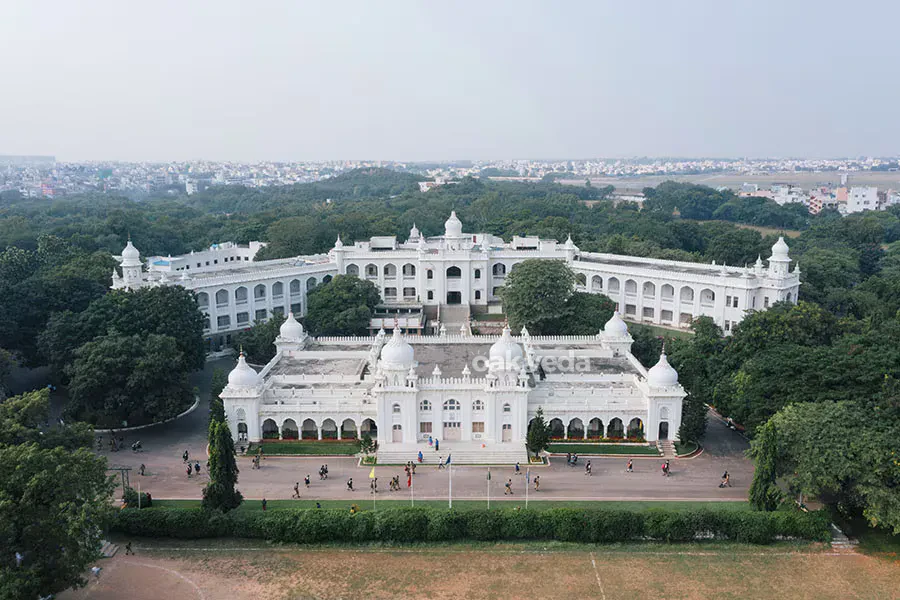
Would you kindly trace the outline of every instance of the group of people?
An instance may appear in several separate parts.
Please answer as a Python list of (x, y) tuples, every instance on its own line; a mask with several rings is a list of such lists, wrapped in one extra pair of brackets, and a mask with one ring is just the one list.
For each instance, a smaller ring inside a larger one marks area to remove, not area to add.
[(186, 468), (187, 477), (191, 479), (192, 473), (198, 475), (199, 475), (200, 471), (200, 465), (199, 461), (195, 461), (193, 465), (189, 462), (187, 463)]
[[(115, 432), (112, 432), (108, 441), (108, 447), (110, 452), (116, 452), (125, 447), (124, 437), (120, 435), (121, 436), (116, 437)], [(98, 436), (96, 440), (97, 444), (97, 451), (99, 452), (103, 449), (102, 436)], [(133, 451), (141, 451), (141, 442), (135, 442), (132, 446)]]
[(576, 453), (567, 453), (567, 464), (571, 466), (575, 466), (577, 463), (578, 458), (578, 454)]
[[(320, 480), (324, 480), (328, 478), (328, 466), (327, 464), (323, 464), (320, 468), (318, 472)], [(308, 483), (307, 486), (308, 488)]]

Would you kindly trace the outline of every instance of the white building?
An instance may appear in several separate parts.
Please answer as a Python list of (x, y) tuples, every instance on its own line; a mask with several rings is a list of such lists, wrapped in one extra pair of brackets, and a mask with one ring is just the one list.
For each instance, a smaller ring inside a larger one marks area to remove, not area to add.
[[(409, 330), (438, 333), (442, 327), (452, 333), (467, 329), (471, 312), (500, 312), (499, 294), (508, 273), (518, 263), (528, 259), (563, 260), (575, 271), (581, 291), (605, 294), (616, 302), (624, 319), (673, 327), (688, 327), (694, 318), (708, 315), (727, 332), (742, 320), (747, 310), (762, 310), (779, 301), (796, 302), (800, 283), (798, 268), (791, 271), (787, 245), (781, 237), (774, 246), (766, 267), (760, 257), (753, 266), (730, 266), (583, 252), (569, 239), (564, 243), (539, 238), (514, 236), (510, 242), (486, 233), (465, 233), (455, 213), (445, 222), (444, 235), (425, 238), (414, 225), (405, 243), (392, 236), (383, 236), (345, 246), (340, 237), (329, 254), (253, 262), (261, 243), (255, 241), (248, 247), (222, 243), (202, 252), (176, 257), (153, 257), (147, 271), (142, 271), (138, 251), (129, 243), (122, 255), (122, 277), (115, 273), (112, 287), (132, 289), (147, 285), (179, 284), (195, 291), (207, 319), (207, 333), (214, 348), (229, 342), (229, 335), (275, 313), (302, 315), (306, 312), (306, 291), (338, 274), (351, 274), (374, 282), (387, 308), (407, 309), (430, 320), (428, 328), (420, 321)], [(390, 315), (374, 327), (388, 326), (394, 317)]]
[(441, 441), (442, 456), (451, 453), (455, 463), (511, 463), (524, 461), (527, 427), (539, 406), (558, 437), (581, 440), (593, 437), (641, 436), (650, 441), (677, 438), (685, 393), (664, 354), (649, 371), (630, 353), (632, 337), (617, 313), (596, 336), (534, 337), (524, 330), (514, 339), (507, 327), (501, 336), (446, 335), (405, 337), (397, 327), (389, 337), (383, 330), (373, 337), (311, 338), (290, 314), (276, 340), (277, 354), (259, 373), (241, 356), (222, 394), (228, 421), (237, 443), (272, 438), (344, 439), (369, 434), (379, 442), (379, 464), (406, 463), (431, 436)]
[(850, 214), (870, 210), (876, 210), (880, 208), (878, 198), (877, 187), (871, 186), (855, 186), (850, 188), (845, 209), (846, 214)]

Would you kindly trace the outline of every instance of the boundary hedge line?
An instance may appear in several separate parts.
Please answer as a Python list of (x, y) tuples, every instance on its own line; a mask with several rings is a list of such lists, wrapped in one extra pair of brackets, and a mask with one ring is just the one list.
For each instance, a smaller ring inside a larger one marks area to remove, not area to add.
[(161, 507), (147, 510), (123, 510), (118, 512), (111, 530), (126, 535), (191, 539), (226, 537), (263, 539), (276, 542), (302, 543), (345, 542), (421, 542), (467, 540), (489, 541), (506, 540), (554, 540), (570, 542), (601, 543), (652, 540), (679, 542), (701, 539), (717, 539), (756, 544), (769, 544), (779, 537), (814, 541), (831, 540), (830, 517), (824, 512), (764, 512), (704, 509), (679, 511), (659, 509), (641, 511), (557, 508), (539, 511), (522, 511), (511, 509), (457, 511), (428, 508), (394, 508), (356, 513), (335, 509), (290, 509), (268, 512), (209, 512), (202, 509), (174, 509)]

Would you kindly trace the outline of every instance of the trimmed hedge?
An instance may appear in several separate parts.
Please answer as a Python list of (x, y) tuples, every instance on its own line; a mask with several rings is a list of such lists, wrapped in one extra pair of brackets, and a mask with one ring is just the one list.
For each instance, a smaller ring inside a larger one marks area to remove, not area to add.
[(197, 509), (154, 508), (149, 510), (125, 510), (118, 512), (112, 530), (127, 535), (192, 539), (221, 537), (254, 538), (278, 542), (303, 543), (341, 542), (421, 542), (463, 540), (493, 541), (500, 540), (553, 540), (588, 543), (607, 543), (650, 539), (671, 542), (680, 542), (701, 539), (717, 539), (756, 544), (767, 544), (780, 537), (817, 541), (830, 541), (830, 517), (824, 512), (764, 512), (704, 509), (679, 511), (660, 509), (642, 511), (556, 508), (540, 511), (523, 511), (512, 509), (454, 511), (426, 508), (395, 508), (351, 514), (347, 511), (334, 509), (290, 509), (268, 512), (232, 512), (225, 514)]

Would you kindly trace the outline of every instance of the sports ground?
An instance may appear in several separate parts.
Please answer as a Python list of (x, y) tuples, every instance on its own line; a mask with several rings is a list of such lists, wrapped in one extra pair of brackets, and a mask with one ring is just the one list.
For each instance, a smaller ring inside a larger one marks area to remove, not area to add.
[(874, 556), (853, 552), (837, 552), (822, 544), (797, 545), (784, 543), (766, 547), (720, 543), (694, 544), (636, 544), (593, 546), (556, 543), (503, 544), (458, 544), (434, 546), (368, 547), (295, 547), (222, 540), (185, 542), (158, 540), (135, 543), (136, 556), (125, 556), (122, 551), (104, 563), (102, 574), (85, 588), (60, 594), (60, 600), (168, 599), (293, 599), (384, 598), (425, 599), (598, 598), (604, 600), (657, 598), (676, 599), (734, 598), (739, 599), (899, 598), (900, 564), (896, 556)]

